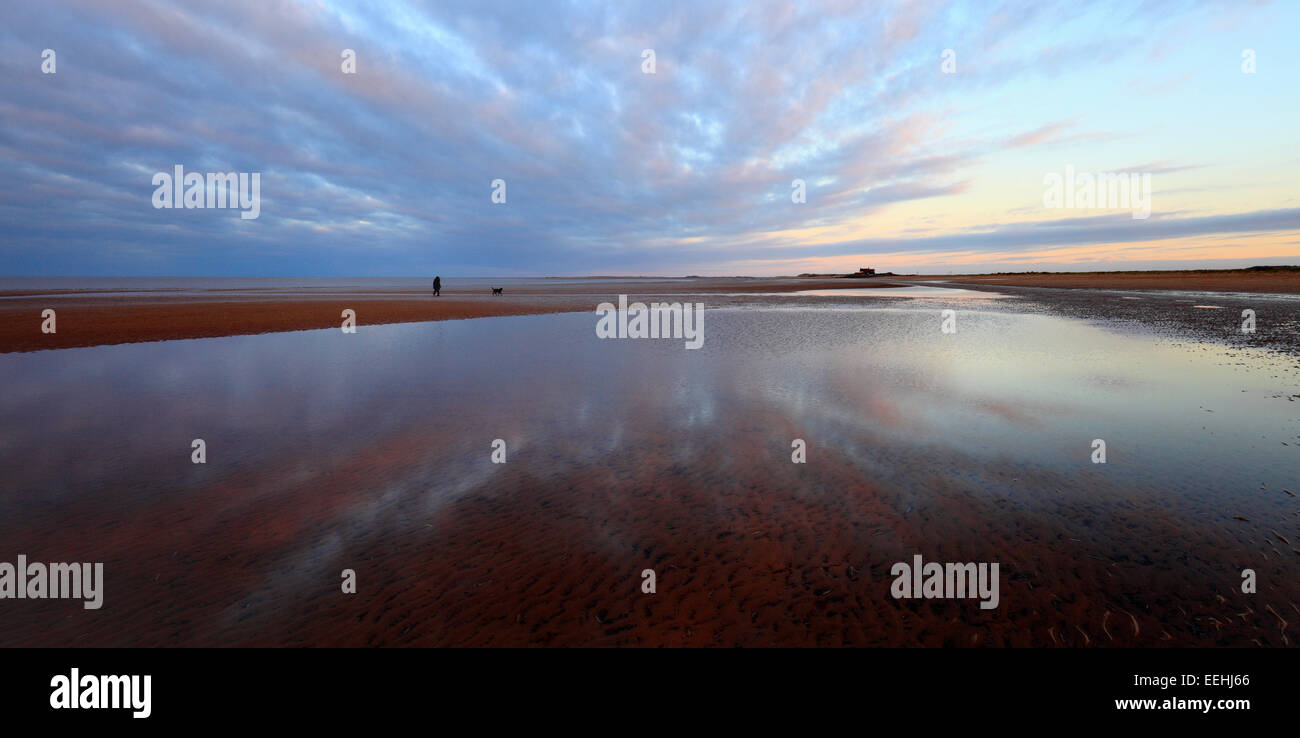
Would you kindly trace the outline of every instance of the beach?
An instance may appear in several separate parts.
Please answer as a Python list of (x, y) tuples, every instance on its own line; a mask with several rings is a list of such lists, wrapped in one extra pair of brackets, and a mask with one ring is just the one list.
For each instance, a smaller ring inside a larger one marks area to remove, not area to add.
[[(168, 286), (75, 288), (75, 280), (59, 280), (58, 286), (22, 286), (14, 279), (0, 289), (0, 353), (341, 327), (344, 309), (354, 310), (357, 326), (508, 316), (594, 311), (599, 302), (616, 302), (621, 293), (646, 302), (695, 299), (710, 305), (789, 304), (810, 291), (843, 293), (842, 302), (855, 303), (858, 290), (880, 290), (880, 296), (904, 296), (908, 285), (948, 286), (1019, 298), (1017, 308), (1145, 326), (1198, 339), (1238, 344), (1247, 341), (1300, 355), (1300, 300), (1269, 300), (1260, 330), (1247, 337), (1239, 331), (1240, 311), (1260, 306), (1254, 295), (1300, 295), (1300, 271), (1231, 271), (1214, 272), (1096, 273), (1035, 275), (905, 276), (858, 279), (832, 278), (581, 278), (497, 280), (508, 285), (502, 295), (491, 295), (489, 280), (448, 281), (439, 298), (412, 279), (399, 286), (354, 280), (297, 281), (294, 287), (251, 285), (246, 279), (221, 288), (188, 286), (184, 280), (159, 281)], [(56, 310), (57, 332), (42, 333), (42, 310)]]
[(1165, 271), (1136, 271), (1078, 272), (977, 275), (922, 276), (914, 278), (930, 281), (945, 281), (965, 285), (992, 285), (1051, 288), (1123, 290), (1162, 290), (1300, 294), (1300, 270), (1292, 269)]
[[(1300, 445), (1296, 406), (1300, 369), (1288, 351), (1213, 337), (1240, 318), (1226, 310), (1199, 309), (1203, 296), (1165, 295), (1135, 313), (1194, 314), (1185, 325), (1103, 316), (1137, 301), (1099, 290), (1071, 309), (1032, 288), (877, 288), (846, 279), (832, 285), (780, 280), (638, 282), (593, 280), (489, 295), (360, 297), (374, 289), (330, 287), (352, 295), (322, 300), (314, 295), (170, 297), (207, 315), (240, 304), (269, 315), (298, 304), (305, 312), (357, 309), (357, 334), (280, 322), (267, 333), (7, 353), (0, 357), (1, 408), (11, 423), (1, 445), (0, 538), (31, 560), (103, 562), (103, 607), (93, 611), (67, 600), (9, 601), (0, 646), (772, 646), (1285, 647), (1295, 644), (1285, 625), (1300, 616), (1300, 506), (1294, 476)], [(705, 302), (704, 346), (691, 352), (678, 341), (598, 339), (594, 305), (619, 293)], [(928, 561), (999, 563), (1000, 605), (985, 611), (974, 599), (898, 599), (890, 595), (891, 568), (920, 554)], [(436, 302), (467, 311), (545, 309), (478, 319), (369, 324), (367, 305)], [(1235, 295), (1271, 317), (1292, 309), (1286, 299)], [(1245, 567), (1260, 577), (1259, 594), (1240, 591)], [(1097, 437), (1109, 444), (1106, 464), (1090, 460)], [(191, 441), (206, 441), (206, 463), (192, 463)], [(957, 331), (940, 331), (943, 310), (955, 311)], [(805, 464), (791, 459), (795, 438), (808, 447)], [(339, 589), (348, 569), (356, 575), (356, 594)], [(642, 590), (646, 569), (656, 575), (656, 592)], [(508, 456), (492, 460), (498, 438)]]
[[(395, 287), (367, 287), (362, 294), (355, 285), (300, 289), (251, 287), (200, 290), (174, 286), (163, 289), (116, 288), (70, 289), (65, 286), (0, 290), (0, 353), (22, 351), (341, 327), (343, 310), (354, 310), (358, 326), (594, 310), (598, 303), (626, 293), (663, 296), (708, 293), (792, 292), (805, 289), (886, 288), (897, 285), (882, 281), (863, 286), (855, 280), (725, 279), (616, 279), (526, 280), (523, 287), (493, 296), (484, 284), (459, 288), (450, 279), (438, 298), (427, 288)], [(55, 309), (56, 332), (42, 333), (42, 311)]]

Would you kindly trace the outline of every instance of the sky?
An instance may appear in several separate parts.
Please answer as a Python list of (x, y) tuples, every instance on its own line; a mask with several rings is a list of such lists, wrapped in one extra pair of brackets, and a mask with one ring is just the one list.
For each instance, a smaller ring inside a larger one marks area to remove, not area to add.
[[(1300, 262), (1300, 2), (1010, 0), (853, 2), (580, 2), (244, 0), (13, 0), (0, 13), (0, 276), (316, 276), (775, 275), (856, 271), (860, 266), (905, 273), (1232, 267)], [(157, 175), (185, 172), (258, 174), (257, 218), (233, 208), (159, 207)], [(1091, 202), (1078, 189), (1050, 198), (1051, 182), (1121, 172), (1139, 195), (1149, 174), (1149, 217), (1135, 217), (1135, 202)]]

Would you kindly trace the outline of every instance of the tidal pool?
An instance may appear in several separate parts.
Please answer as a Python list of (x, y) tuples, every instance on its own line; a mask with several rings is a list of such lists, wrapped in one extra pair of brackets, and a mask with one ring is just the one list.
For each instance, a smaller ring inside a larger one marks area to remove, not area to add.
[[(616, 645), (1289, 645), (1277, 619), (1300, 615), (1300, 499), (1300, 428), (1295, 365), (1272, 353), (1176, 341), (1057, 317), (957, 307), (956, 333), (944, 334), (938, 309), (925, 302), (864, 300), (861, 305), (706, 309), (703, 348), (685, 351), (680, 340), (597, 339), (595, 313), (530, 316), (283, 333), (2, 355), (0, 560), (105, 562), (104, 607), (86, 612), (74, 601), (8, 601), (0, 628), (0, 645)], [(969, 600), (895, 600), (889, 593), (891, 565), (918, 555), (929, 561), (1001, 563), (1000, 606), (985, 611)], [(1247, 567), (1259, 577), (1258, 594), (1240, 591)], [(207, 463), (192, 464), (192, 440), (204, 439)], [(357, 594), (339, 590), (345, 568), (357, 575)], [(657, 572), (655, 594), (640, 589), (645, 568)], [(806, 447), (806, 463), (791, 461), (796, 438)], [(495, 440), (504, 441), (505, 463), (492, 463)], [(1097, 439), (1105, 443), (1105, 463), (1094, 463)]]

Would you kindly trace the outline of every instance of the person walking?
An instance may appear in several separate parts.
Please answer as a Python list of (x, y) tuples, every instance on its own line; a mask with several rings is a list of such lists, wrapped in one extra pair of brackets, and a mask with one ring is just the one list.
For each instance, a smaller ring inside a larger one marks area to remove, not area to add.
[(440, 293), (441, 283), (439, 276), (435, 276), (432, 286), (434, 295), (439, 297)]

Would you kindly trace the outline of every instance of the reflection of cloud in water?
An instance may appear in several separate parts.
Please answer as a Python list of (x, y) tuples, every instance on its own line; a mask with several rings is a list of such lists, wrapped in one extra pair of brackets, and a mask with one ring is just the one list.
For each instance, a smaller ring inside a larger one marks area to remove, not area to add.
[[(1293, 482), (1296, 448), (1276, 443), (1299, 435), (1293, 406), (1272, 398), (1285, 388), (1285, 363), (1260, 352), (1234, 351), (1248, 366), (1229, 366), (1199, 344), (1175, 344), (1046, 316), (959, 310), (957, 335), (940, 334), (937, 309), (710, 310), (704, 349), (688, 352), (676, 340), (597, 340), (588, 314), (366, 327), (353, 336), (330, 330), (0, 355), (1, 410), (10, 421), (0, 449), (0, 538), (24, 545), (42, 531), (91, 542), (129, 570), (186, 550), (205, 577), (218, 577), (239, 602), (222, 601), (214, 624), (224, 633), (250, 616), (273, 618), (289, 592), (302, 597), (330, 586), (363, 544), (379, 558), (436, 548), (459, 529), (438, 528), (451, 517), (480, 513), (485, 521), (518, 519), (564, 531), (574, 545), (594, 545), (607, 556), (664, 545), (662, 537), (707, 522), (721, 527), (690, 546), (721, 545), (742, 520), (760, 558), (779, 568), (800, 543), (815, 542), (828, 524), (800, 505), (845, 505), (831, 516), (875, 515), (861, 534), (875, 547), (905, 539), (937, 545), (911, 525), (949, 525), (943, 515), (965, 505), (983, 529), (1005, 531), (1008, 521), (979, 515), (1029, 515), (1045, 540), (1064, 531), (1100, 546), (1136, 515), (1122, 498), (1163, 510), (1168, 527), (1210, 526), (1228, 509), (1271, 521), (1281, 501), (1253, 492), (1261, 484), (1276, 490)], [(658, 532), (630, 528), (648, 498), (668, 507), (651, 513)], [(1090, 440), (1105, 437), (1112, 462), (1101, 468), (1088, 463)], [(189, 439), (208, 439), (208, 466), (189, 465)], [(808, 442), (808, 465), (790, 464), (790, 439)], [(507, 440), (508, 464), (489, 462), (493, 438)], [(764, 539), (767, 522), (783, 526), (786, 539)]]

